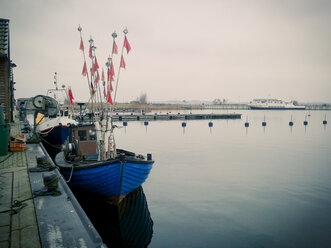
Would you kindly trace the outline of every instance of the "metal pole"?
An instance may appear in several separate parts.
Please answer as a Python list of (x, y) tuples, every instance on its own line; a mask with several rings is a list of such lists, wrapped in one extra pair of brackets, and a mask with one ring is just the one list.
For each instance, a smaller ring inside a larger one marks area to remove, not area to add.
[[(90, 83), (89, 78), (88, 71), (87, 69), (86, 78), (87, 76), (88, 87), (90, 94), (90, 96), (92, 104), (92, 109), (94, 116), (95, 114), (94, 107), (93, 98), (93, 94), (90, 89)], [(79, 24), (78, 30), (80, 33), (80, 37), (82, 41), (82, 35), (81, 33), (82, 29), (80, 25)], [(84, 51), (82, 51), (85, 65), (87, 66), (86, 63), (86, 59)], [(91, 81), (92, 79), (92, 74), (91, 76)]]
[[(120, 72), (121, 65), (120, 63), (119, 67), (117, 79), (115, 90), (114, 101), (114, 107), (115, 105), (117, 93), (118, 84), (119, 80)], [(124, 49), (125, 39), (124, 37), (123, 44), (121, 52), (121, 62), (122, 60), (123, 53)], [(125, 35), (125, 38), (128, 32), (127, 28), (123, 31)]]

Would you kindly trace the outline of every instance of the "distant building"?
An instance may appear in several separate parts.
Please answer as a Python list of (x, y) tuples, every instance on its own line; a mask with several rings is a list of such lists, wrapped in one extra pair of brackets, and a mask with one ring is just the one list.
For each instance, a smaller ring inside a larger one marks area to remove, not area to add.
[(10, 45), (9, 24), (9, 20), (0, 18), (0, 103), (2, 107), (3, 111), (5, 115), (5, 122), (13, 122), (13, 112), (15, 105), (14, 94), (14, 90), (13, 73), (12, 68), (17, 67), (10, 59)]

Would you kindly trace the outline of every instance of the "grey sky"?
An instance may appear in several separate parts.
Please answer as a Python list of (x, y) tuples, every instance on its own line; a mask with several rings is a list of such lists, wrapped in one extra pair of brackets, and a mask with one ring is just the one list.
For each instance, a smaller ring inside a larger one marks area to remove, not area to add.
[[(129, 31), (127, 36), (132, 48), (131, 53), (124, 55), (127, 69), (121, 71), (118, 92), (118, 101), (134, 100), (141, 92), (146, 92), (150, 101), (165, 100), (212, 100), (216, 98), (225, 98), (231, 101), (249, 101), (255, 98), (273, 97), (288, 100), (331, 102), (331, 1), (311, 0), (277, 0), (272, 1), (246, 0), (192, 0), (100, 1), (75, 0), (71, 1), (47, 0), (0, 0), (0, 17), (10, 19), (11, 59), (19, 66), (15, 69), (16, 97), (28, 97), (43, 93), (49, 88), (53, 87), (53, 73), (57, 71), (59, 83), (71, 86), (75, 99), (88, 100), (88, 91), (86, 79), (81, 74), (83, 63), (82, 53), (79, 49), (80, 38), (77, 29), (79, 23), (82, 27), (85, 48), (90, 35), (94, 38), (99, 65), (104, 65), (112, 47), (111, 33), (116, 30), (119, 35), (117, 42), (119, 48), (124, 40), (122, 30), (127, 27)], [(116, 75), (119, 62), (115, 57), (115, 69)]]

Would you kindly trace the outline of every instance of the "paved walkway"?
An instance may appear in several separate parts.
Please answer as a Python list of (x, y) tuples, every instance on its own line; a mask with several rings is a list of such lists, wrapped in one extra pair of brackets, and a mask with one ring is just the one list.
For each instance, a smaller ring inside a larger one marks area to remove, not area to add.
[[(40, 242), (37, 223), (36, 222), (35, 212), (27, 168), (27, 164), (26, 151), (22, 152), (9, 152), (9, 154), (5, 156), (0, 156), (0, 248), (30, 247), (35, 248), (41, 247)], [(14, 134), (20, 133), (20, 128), (18, 120), (11, 125), (11, 133)]]

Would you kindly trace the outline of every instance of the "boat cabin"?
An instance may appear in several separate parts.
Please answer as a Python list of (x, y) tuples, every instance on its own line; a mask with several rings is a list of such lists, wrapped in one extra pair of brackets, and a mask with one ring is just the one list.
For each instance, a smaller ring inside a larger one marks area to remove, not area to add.
[(77, 127), (73, 127), (72, 130), (72, 141), (79, 140), (79, 149), (81, 154), (86, 155), (93, 155), (97, 154), (97, 140), (96, 133), (94, 125), (78, 125)]

